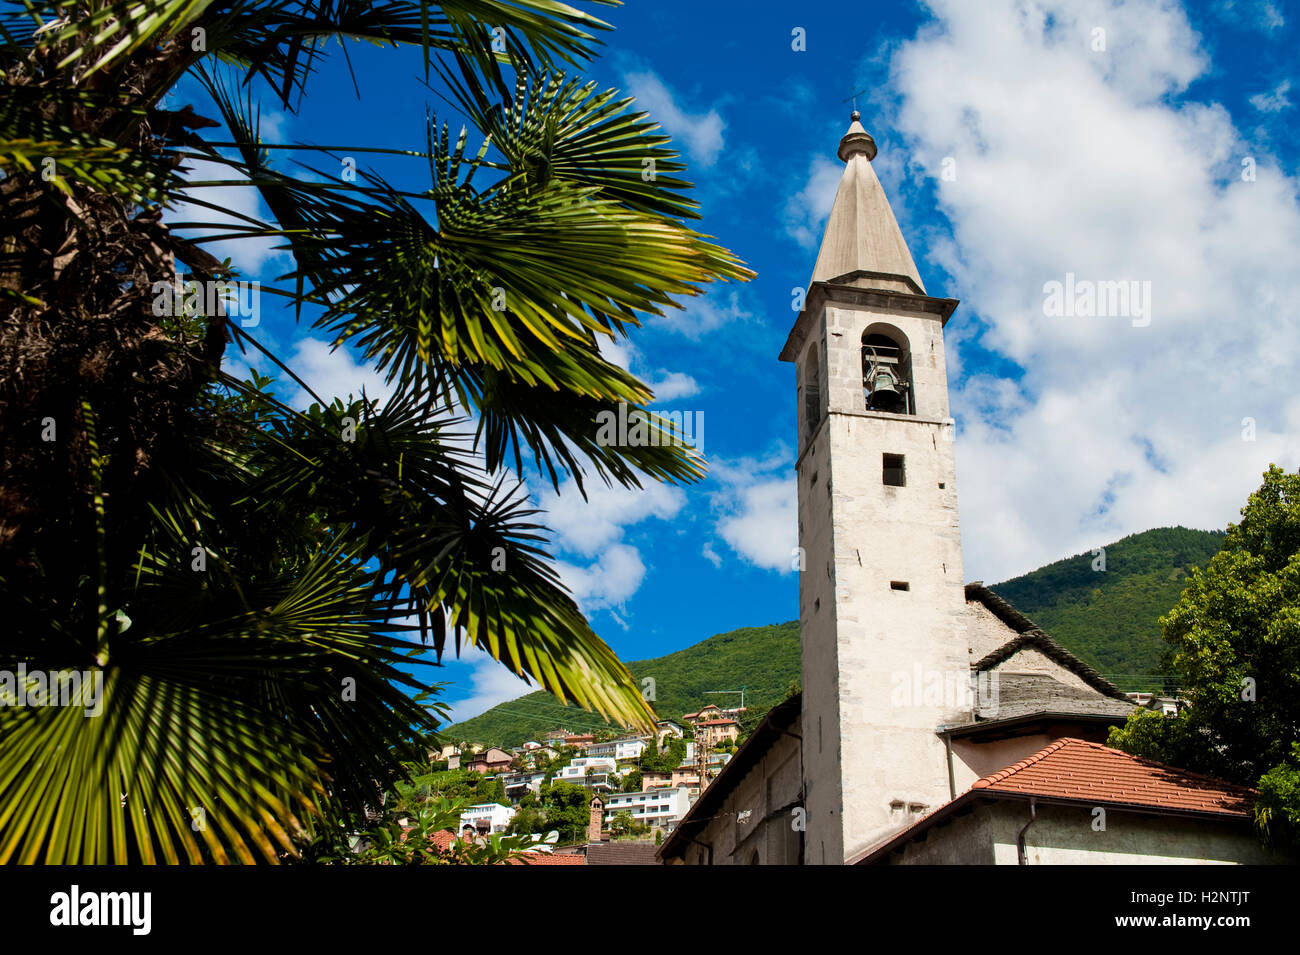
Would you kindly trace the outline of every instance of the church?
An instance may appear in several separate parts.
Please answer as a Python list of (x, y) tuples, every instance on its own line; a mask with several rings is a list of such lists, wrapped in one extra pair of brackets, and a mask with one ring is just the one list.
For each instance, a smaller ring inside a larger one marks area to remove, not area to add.
[(802, 309), (779, 357), (795, 366), (797, 383), (797, 471), (802, 692), (773, 709), (664, 842), (657, 855), (665, 864), (1178, 864), (1291, 862), (1259, 845), (1251, 826), (1251, 791), (1105, 747), (1109, 727), (1123, 723), (1134, 705), (1124, 694), (980, 582), (964, 582), (952, 421), (949, 412), (943, 333), (959, 302), (928, 295), (872, 164), (878, 149), (855, 112), (837, 151), (844, 168)]

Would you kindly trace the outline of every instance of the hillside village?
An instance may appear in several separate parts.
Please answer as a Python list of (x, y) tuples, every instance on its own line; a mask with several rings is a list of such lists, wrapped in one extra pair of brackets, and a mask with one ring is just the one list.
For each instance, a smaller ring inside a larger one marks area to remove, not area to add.
[[(607, 730), (576, 732), (562, 726), (513, 748), (501, 748), (465, 740), (430, 753), (431, 777), (415, 783), (422, 795), (485, 793), (488, 798), (467, 807), (460, 815), (462, 837), (481, 838), (496, 834), (537, 835), (540, 853), (590, 855), (592, 845), (633, 842), (645, 847), (637, 861), (654, 865), (654, 850), (674, 828), (747, 738), (746, 726), (752, 727), (764, 714), (742, 706), (726, 708), (709, 703), (679, 719), (657, 721), (654, 734), (620, 734)], [(550, 830), (550, 845), (541, 842), (542, 830)], [(629, 853), (623, 852), (619, 864), (628, 864)]]
[[(789, 701), (767, 710), (709, 704), (676, 720), (659, 720), (653, 734), (620, 734), (607, 730), (576, 732), (561, 726), (513, 748), (466, 741), (429, 752), (430, 775), (417, 778), (409, 792), (418, 801), (440, 796), (483, 795), (461, 811), (459, 833), (437, 832), (433, 840), (441, 844), (454, 838), (482, 841), (494, 835), (531, 836), (536, 845), (527, 855), (530, 864), (662, 864), (656, 853), (757, 729), (767, 724), (769, 713), (789, 705)], [(1131, 703), (1169, 715), (1177, 710), (1177, 699), (1144, 692), (1125, 694)]]

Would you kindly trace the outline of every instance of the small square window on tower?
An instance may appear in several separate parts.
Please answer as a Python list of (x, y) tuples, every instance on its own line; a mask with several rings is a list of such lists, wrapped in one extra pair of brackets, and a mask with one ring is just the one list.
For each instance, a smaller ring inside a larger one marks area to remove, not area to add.
[(904, 455), (885, 453), (883, 457), (883, 484), (889, 486), (903, 487), (906, 483), (905, 474), (905, 459)]

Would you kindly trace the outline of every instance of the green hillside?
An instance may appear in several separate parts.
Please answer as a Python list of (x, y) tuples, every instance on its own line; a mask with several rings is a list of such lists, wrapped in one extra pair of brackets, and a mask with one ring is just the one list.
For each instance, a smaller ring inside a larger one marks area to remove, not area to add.
[[(1149, 530), (1106, 546), (1106, 571), (1094, 571), (1091, 552), (1068, 558), (991, 587), (1065, 646), (1125, 690), (1155, 689), (1164, 647), (1157, 620), (1177, 602), (1191, 566), (1204, 566), (1222, 544), (1224, 533), (1175, 527)], [(708, 691), (734, 690), (745, 684), (748, 712), (756, 717), (784, 698), (789, 684), (800, 679), (798, 623), (794, 622), (745, 628), (714, 636), (673, 654), (627, 665), (638, 681), (649, 676), (655, 680), (657, 713), (663, 718), (676, 720), (710, 702), (729, 707), (738, 701), (736, 696), (709, 695)], [(577, 708), (558, 705), (550, 694), (540, 691), (497, 706), (479, 716), (447, 728), (443, 733), (449, 741), (469, 740), (490, 745), (514, 746), (561, 726), (576, 731), (612, 728), (595, 716)]]
[[(680, 722), (683, 715), (711, 702), (723, 707), (738, 706), (739, 696), (709, 695), (709, 691), (745, 689), (745, 704), (751, 713), (762, 712), (784, 699), (790, 683), (800, 678), (800, 651), (798, 623), (794, 622), (744, 628), (711, 637), (686, 649), (661, 657), (627, 664), (637, 681), (653, 678), (656, 698), (653, 705), (660, 717)], [(497, 706), (478, 716), (447, 728), (442, 734), (451, 741), (469, 740), (490, 745), (514, 746), (561, 726), (577, 731), (611, 728), (598, 717), (579, 708), (559, 705), (549, 693), (539, 691)]]
[(1155, 529), (1132, 535), (1105, 547), (1105, 571), (1093, 571), (1094, 555), (1090, 552), (1049, 564), (1025, 575), (990, 587), (1069, 649), (1125, 691), (1156, 688), (1149, 676), (1159, 672), (1165, 648), (1157, 621), (1178, 601), (1192, 565), (1204, 567), (1222, 545), (1225, 533), (1176, 527)]

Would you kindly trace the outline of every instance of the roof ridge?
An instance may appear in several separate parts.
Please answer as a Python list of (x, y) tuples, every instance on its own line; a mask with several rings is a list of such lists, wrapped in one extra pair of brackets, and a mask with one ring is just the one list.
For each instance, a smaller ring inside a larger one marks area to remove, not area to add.
[(1083, 742), (1075, 738), (1064, 737), (1055, 741), (1042, 750), (1005, 769), (981, 778), (972, 784), (972, 789), (981, 789), (989, 787), (1038, 762), (1072, 742)]

